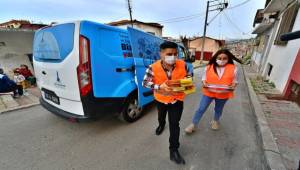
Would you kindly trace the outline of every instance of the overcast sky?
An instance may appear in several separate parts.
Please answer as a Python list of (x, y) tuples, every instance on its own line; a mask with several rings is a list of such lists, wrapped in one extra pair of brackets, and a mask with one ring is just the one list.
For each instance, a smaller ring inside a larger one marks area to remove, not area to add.
[[(22, 19), (32, 21), (36, 23), (41, 22), (48, 24), (52, 22), (62, 22), (76, 20), (89, 20), (104, 23), (125, 19), (129, 19), (127, 4), (127, 0), (0, 0), (0, 22), (4, 22), (13, 19)], [(179, 35), (193, 36), (197, 35), (201, 36), (203, 33), (204, 17), (205, 19), (206, 0), (132, 0), (133, 19), (135, 19), (146, 22), (158, 22), (164, 26), (163, 31), (163, 36), (179, 37)], [(239, 38), (248, 38), (255, 35), (251, 35), (253, 20), (257, 9), (264, 8), (265, 0), (229, 0), (229, 8), (218, 15), (209, 25), (207, 29), (207, 36), (224, 39)], [(209, 13), (209, 21), (219, 12), (215, 11)]]

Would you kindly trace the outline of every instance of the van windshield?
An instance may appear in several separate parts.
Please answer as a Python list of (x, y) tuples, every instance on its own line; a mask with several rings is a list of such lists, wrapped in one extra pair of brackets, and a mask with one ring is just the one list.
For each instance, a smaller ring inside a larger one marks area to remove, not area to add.
[(75, 24), (71, 23), (67, 23), (69, 24), (63, 24), (50, 27), (41, 30), (35, 33), (34, 41), (33, 46), (33, 55), (35, 59), (35, 60), (39, 61), (48, 62), (60, 62), (64, 60), (73, 49), (74, 41), (74, 34)]

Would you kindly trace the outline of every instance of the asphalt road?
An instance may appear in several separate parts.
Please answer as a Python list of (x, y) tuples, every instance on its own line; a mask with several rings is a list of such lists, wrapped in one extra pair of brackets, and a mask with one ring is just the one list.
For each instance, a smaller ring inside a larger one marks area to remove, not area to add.
[[(143, 117), (137, 122), (130, 124), (121, 122), (115, 117), (111, 116), (107, 116), (95, 122), (83, 123), (73, 123), (60, 118), (48, 112), (40, 106), (30, 108), (11, 112), (0, 115), (0, 170), (23, 169), (39, 169), (60, 170), (64, 169), (131, 170), (151, 169), (164, 170), (174, 170), (178, 169), (195, 170), (259, 170), (266, 169), (263, 163), (261, 144), (256, 134), (255, 126), (256, 122), (250, 106), (248, 94), (242, 74), (240, 74), (240, 83), (236, 93), (236, 98), (228, 102), (225, 108), (221, 122), (221, 131), (211, 131), (209, 123), (212, 118), (213, 104), (207, 111), (200, 123), (200, 128), (194, 135), (185, 135), (183, 130), (190, 122), (195, 110), (198, 106), (200, 95), (199, 89), (196, 94), (188, 96), (185, 102), (185, 107), (181, 123), (181, 134), (180, 138), (181, 144), (180, 151), (188, 164), (184, 165), (177, 165), (169, 160), (168, 140), (169, 132), (166, 128), (161, 136), (154, 135), (154, 130), (157, 124), (157, 116), (156, 109), (153, 105), (147, 108)], [(197, 69), (195, 75), (199, 86), (200, 69)]]

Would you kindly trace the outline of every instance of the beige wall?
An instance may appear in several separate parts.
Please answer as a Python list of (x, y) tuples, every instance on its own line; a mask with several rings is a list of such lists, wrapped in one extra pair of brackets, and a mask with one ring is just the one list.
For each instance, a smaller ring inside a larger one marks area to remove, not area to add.
[[(206, 40), (205, 38), (204, 51), (212, 52), (215, 53), (220, 47), (218, 42), (214, 40), (207, 38)], [(201, 51), (202, 49), (202, 40), (203, 40), (202, 38), (198, 38), (198, 39), (193, 40), (189, 42), (189, 48), (191, 49), (195, 49), (197, 51)]]
[(149, 32), (153, 33), (157, 36), (162, 37), (162, 29), (155, 27), (154, 27), (147, 25), (141, 24), (137, 24), (137, 28), (139, 28), (145, 31), (145, 32)]
[(11, 23), (11, 24), (3, 26), (0, 27), (4, 28), (18, 28), (22, 25), (19, 23)]
[[(134, 23), (133, 27), (136, 28), (137, 28), (146, 32), (150, 32), (155, 34), (157, 36), (162, 37), (162, 29), (160, 28), (155, 27), (143, 24), (140, 24)], [(128, 25), (130, 27), (131, 25), (129, 24), (124, 25), (116, 26), (118, 27), (126, 29)]]

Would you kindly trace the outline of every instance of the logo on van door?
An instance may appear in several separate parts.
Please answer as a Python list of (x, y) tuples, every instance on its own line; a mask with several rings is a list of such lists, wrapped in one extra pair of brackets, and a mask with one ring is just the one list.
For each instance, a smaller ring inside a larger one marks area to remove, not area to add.
[(64, 88), (67, 86), (65, 85), (61, 82), (61, 77), (60, 79), (59, 74), (57, 70), (56, 72), (56, 82), (54, 84), (55, 86), (60, 88)]

